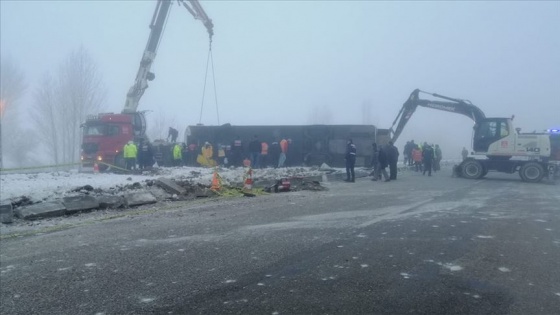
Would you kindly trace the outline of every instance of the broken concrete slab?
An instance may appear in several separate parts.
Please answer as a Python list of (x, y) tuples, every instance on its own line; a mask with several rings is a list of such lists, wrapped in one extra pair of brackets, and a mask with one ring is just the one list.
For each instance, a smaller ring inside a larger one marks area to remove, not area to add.
[(156, 184), (160, 187), (164, 189), (166, 191), (172, 194), (182, 195), (186, 193), (186, 189), (180, 186), (172, 180), (167, 178), (161, 177), (157, 179)]
[(216, 194), (215, 192), (208, 188), (197, 188), (195, 191), (195, 197), (199, 198), (210, 197), (215, 196)]
[(1, 201), (0, 204), (0, 222), (5, 224), (12, 223), (13, 221), (13, 208), (11, 202), (6, 200), (7, 201)]
[(123, 197), (114, 195), (103, 195), (97, 197), (97, 201), (99, 202), (99, 208), (104, 209), (114, 209), (119, 208), (123, 206), (125, 202)]
[(53, 202), (44, 202), (22, 207), (15, 209), (15, 215), (19, 218), (27, 220), (33, 220), (51, 217), (63, 216), (66, 211), (66, 207), (60, 202), (57, 201)]
[(138, 206), (140, 205), (156, 203), (158, 201), (157, 200), (153, 194), (149, 192), (145, 191), (141, 192), (128, 193), (124, 195), (125, 205), (129, 207)]
[(85, 196), (80, 196), (64, 197), (62, 202), (66, 208), (66, 214), (71, 214), (76, 213), (82, 211), (94, 209), (99, 208), (99, 203), (96, 198), (88, 195), (83, 195)]

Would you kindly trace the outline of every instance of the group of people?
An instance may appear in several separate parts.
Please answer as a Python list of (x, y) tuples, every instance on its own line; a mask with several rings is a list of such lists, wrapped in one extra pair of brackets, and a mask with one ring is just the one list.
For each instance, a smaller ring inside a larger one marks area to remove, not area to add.
[(250, 166), (254, 168), (277, 167), (282, 167), (286, 166), (291, 139), (282, 138), (269, 143), (265, 141), (261, 141), (256, 134), (250, 141), (243, 141), (238, 135), (229, 145), (217, 144), (217, 151), (215, 151), (213, 145), (207, 141), (202, 146), (200, 152), (197, 152), (197, 145), (193, 143), (188, 145), (183, 144), (181, 154), (176, 155), (174, 150), (174, 158), (179, 161), (182, 160), (182, 165), (199, 166), (213, 166), (217, 165), (230, 166)]
[[(432, 171), (436, 172), (440, 170), (440, 163), (442, 159), (442, 153), (441, 148), (436, 144), (435, 146), (429, 145), (426, 141), (422, 146), (415, 144), (413, 140), (406, 143), (404, 150), (404, 164), (408, 166), (415, 166), (416, 173), (421, 171), (424, 176), (427, 172), (429, 177), (432, 175)], [(378, 145), (374, 142), (372, 145), (372, 155), (371, 164), (372, 170), (371, 175), (373, 181), (382, 180), (386, 182), (397, 179), (397, 167), (399, 156), (399, 151), (390, 140), (386, 146)], [(346, 162), (346, 182), (355, 182), (355, 175), (354, 168), (356, 160), (356, 147), (352, 140), (348, 138), (345, 158)], [(387, 173), (386, 167), (389, 167), (389, 173)]]
[(427, 172), (430, 177), (433, 171), (436, 172), (441, 169), (442, 151), (439, 145), (432, 146), (426, 142), (422, 145), (416, 145), (413, 140), (407, 142), (404, 148), (404, 164), (410, 166), (414, 166), (416, 172), (421, 172), (424, 176)]
[[(281, 168), (287, 166), (288, 154), (291, 143), (291, 139), (282, 138), (269, 144), (265, 141), (260, 141), (256, 134), (252, 140), (246, 144), (238, 137), (229, 145), (218, 144), (216, 151), (211, 143), (205, 142), (198, 151), (198, 145), (194, 143), (189, 144), (174, 142), (171, 149), (172, 162), (173, 166), (206, 166), (210, 167), (218, 165), (229, 166), (250, 166), (254, 168), (275, 167)], [(147, 169), (153, 166), (155, 162), (154, 155), (162, 150), (161, 148), (154, 148), (147, 140), (142, 140), (138, 145), (130, 140), (123, 148), (123, 155), (125, 160), (126, 170), (132, 170), (138, 168), (142, 170)]]
[[(391, 141), (385, 146), (379, 146), (375, 143), (372, 144), (372, 155), (371, 166), (373, 170), (371, 173), (373, 181), (384, 179), (386, 182), (397, 179), (397, 167), (399, 152), (396, 146)], [(356, 160), (356, 147), (352, 140), (348, 138), (345, 158), (346, 162), (346, 173), (347, 177), (344, 181), (349, 182), (355, 182), (355, 173), (354, 169)], [(389, 167), (389, 174), (387, 173), (386, 168)]]
[(277, 167), (285, 167), (289, 148), (291, 144), (291, 139), (282, 138), (271, 142), (270, 144), (265, 141), (261, 141), (257, 135), (254, 135), (252, 140), (245, 146), (245, 145), (238, 135), (231, 145), (230, 157), (228, 165), (235, 166), (250, 166), (254, 168)]
[(125, 160), (125, 166), (127, 170), (131, 170), (136, 169), (137, 163), (139, 169), (143, 170), (151, 168), (155, 163), (153, 151), (151, 144), (146, 140), (141, 140), (138, 147), (133, 141), (129, 141), (123, 148), (123, 156)]

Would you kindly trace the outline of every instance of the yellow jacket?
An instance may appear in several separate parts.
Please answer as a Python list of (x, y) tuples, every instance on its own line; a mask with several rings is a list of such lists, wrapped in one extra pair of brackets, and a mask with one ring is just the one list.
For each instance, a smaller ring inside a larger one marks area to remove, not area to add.
[(173, 149), (173, 157), (175, 160), (182, 159), (182, 153), (181, 146), (178, 144), (176, 144)]
[(124, 158), (136, 158), (137, 156), (137, 148), (135, 144), (126, 144), (123, 149)]
[(213, 148), (210, 144), (208, 147), (204, 146), (202, 148), (202, 155), (207, 159), (211, 159), (213, 156)]

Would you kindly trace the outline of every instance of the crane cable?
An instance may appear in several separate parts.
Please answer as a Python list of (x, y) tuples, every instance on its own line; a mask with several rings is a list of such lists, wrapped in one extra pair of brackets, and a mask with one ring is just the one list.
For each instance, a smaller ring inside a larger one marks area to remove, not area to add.
[(212, 40), (210, 39), (209, 49), (208, 53), (206, 69), (205, 75), (204, 82), (202, 97), (201, 107), (199, 119), (199, 124), (201, 124), (204, 104), (206, 87), (208, 72), (209, 65), (211, 65), (214, 91), (215, 99), (216, 110), (218, 125), (220, 124), (219, 113), (217, 95), (216, 91), (217, 91), (216, 87), (215, 76), (213, 60), (212, 49)]

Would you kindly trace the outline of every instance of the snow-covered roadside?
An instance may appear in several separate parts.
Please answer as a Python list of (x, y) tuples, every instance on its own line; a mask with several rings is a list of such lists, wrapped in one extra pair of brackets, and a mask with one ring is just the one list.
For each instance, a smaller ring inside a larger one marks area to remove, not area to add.
[[(99, 174), (79, 173), (75, 171), (50, 172), (30, 174), (0, 174), (0, 199), (5, 200), (25, 196), (35, 201), (64, 197), (77, 187), (89, 185), (96, 189), (107, 190), (114, 187), (127, 185), (136, 182), (142, 182), (156, 179), (163, 176), (174, 180), (190, 181), (194, 184), (210, 185), (214, 170), (209, 168), (191, 167), (160, 168), (155, 172), (146, 172), (142, 175), (112, 174)], [(253, 170), (253, 176), (255, 180), (271, 180), (293, 176), (315, 176), (324, 174), (316, 168), (302, 167), (275, 169), (271, 168)], [(246, 170), (242, 168), (233, 169), (218, 169), (219, 174), (225, 184), (241, 183)]]

